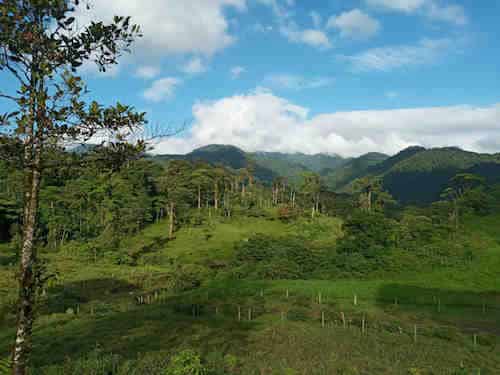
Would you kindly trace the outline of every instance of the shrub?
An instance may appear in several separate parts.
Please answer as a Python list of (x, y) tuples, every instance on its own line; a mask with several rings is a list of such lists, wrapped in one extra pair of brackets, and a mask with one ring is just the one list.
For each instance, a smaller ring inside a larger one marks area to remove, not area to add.
[(202, 363), (201, 359), (199, 355), (193, 351), (189, 350), (185, 350), (171, 357), (168, 367), (164, 373), (164, 375), (205, 375), (209, 373)]

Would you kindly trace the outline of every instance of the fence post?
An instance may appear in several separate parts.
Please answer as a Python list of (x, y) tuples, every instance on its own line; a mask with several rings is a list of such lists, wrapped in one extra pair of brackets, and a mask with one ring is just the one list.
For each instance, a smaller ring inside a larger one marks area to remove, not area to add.
[(324, 311), (322, 311), (321, 316), (321, 325), (323, 329), (325, 326), (325, 315)]
[(241, 321), (241, 308), (242, 307), (238, 306), (238, 311), (237, 315), (238, 317), (238, 321)]
[(366, 333), (365, 332), (365, 317), (363, 314), (362, 323), (362, 334)]
[(417, 326), (415, 323), (414, 328), (414, 333), (413, 337), (414, 336), (413, 338), (415, 344), (417, 341)]
[(354, 306), (357, 306), (357, 296), (358, 295), (354, 294), (354, 301), (353, 299)]

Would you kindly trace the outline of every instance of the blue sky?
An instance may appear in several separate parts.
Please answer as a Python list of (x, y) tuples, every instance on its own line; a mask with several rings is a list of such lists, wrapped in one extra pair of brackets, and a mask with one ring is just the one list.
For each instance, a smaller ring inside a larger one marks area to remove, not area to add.
[(477, 151), (500, 152), (500, 69), (500, 28), (498, 20), (500, 1), (493, 0), (143, 0), (96, 1), (91, 14), (81, 12), (79, 21), (84, 24), (91, 16), (106, 20), (116, 13), (132, 16), (132, 20), (142, 25), (144, 36), (136, 45), (131, 56), (125, 56), (118, 68), (107, 74), (98, 74), (90, 64), (80, 72), (87, 78), (93, 96), (106, 103), (121, 101), (147, 112), (150, 123), (175, 126), (188, 122), (190, 127), (180, 135), (157, 142), (156, 151), (163, 153), (185, 152), (208, 143), (231, 143), (250, 151), (261, 150), (314, 153), (329, 152), (349, 156), (371, 151), (392, 153), (409, 145), (439, 146), (454, 145)]

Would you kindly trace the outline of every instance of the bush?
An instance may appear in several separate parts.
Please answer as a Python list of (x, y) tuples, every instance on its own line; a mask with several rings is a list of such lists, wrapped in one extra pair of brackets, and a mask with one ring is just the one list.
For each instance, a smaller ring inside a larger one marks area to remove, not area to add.
[(235, 250), (235, 260), (234, 265), (242, 277), (247, 276), (268, 279), (288, 279), (307, 278), (317, 268), (320, 261), (319, 257), (307, 247), (307, 243), (297, 237), (275, 237), (258, 234), (237, 244)]
[(367, 258), (373, 258), (385, 251), (396, 245), (396, 237), (397, 229), (396, 222), (386, 218), (383, 214), (377, 213), (357, 212), (348, 220), (344, 223), (343, 228), (345, 235), (339, 242), (338, 253), (360, 254)]
[(171, 358), (168, 366), (163, 375), (205, 375), (209, 373), (207, 369), (203, 365), (201, 359), (199, 355), (193, 351), (189, 350), (184, 350)]

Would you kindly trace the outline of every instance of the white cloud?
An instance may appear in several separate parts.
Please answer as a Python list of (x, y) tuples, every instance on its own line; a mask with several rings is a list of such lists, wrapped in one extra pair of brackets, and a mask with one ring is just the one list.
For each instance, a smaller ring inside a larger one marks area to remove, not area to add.
[(194, 75), (202, 73), (207, 71), (207, 68), (201, 58), (197, 57), (188, 61), (185, 65), (181, 67), (181, 71), (185, 72), (183, 73)]
[(283, 19), (291, 17), (291, 13), (289, 9), (295, 5), (295, 2), (292, 0), (280, 1), (282, 0), (256, 0), (258, 4), (259, 3), (266, 6), (269, 6), (272, 10), (275, 15), (279, 19), (283, 20)]
[(321, 49), (327, 49), (331, 48), (331, 44), (329, 38), (326, 33), (320, 30), (312, 29), (300, 29), (292, 22), (288, 24), (281, 26), (280, 30), (281, 34), (285, 36), (290, 42), (304, 44)]
[(468, 18), (464, 9), (463, 6), (456, 4), (442, 5), (440, 0), (364, 0), (370, 6), (390, 11), (403, 12), (407, 14), (418, 13), (432, 20), (447, 22), (458, 25), (464, 25), (468, 23)]
[(428, 17), (435, 20), (444, 21), (456, 24), (457, 25), (464, 25), (468, 23), (468, 19), (462, 6), (457, 5), (439, 6), (430, 2), (428, 10)]
[(420, 145), (428, 147), (436, 147), (454, 145), (476, 151), (494, 151), (498, 144), (487, 141), (493, 139), (500, 139), (500, 104), (484, 107), (462, 106), (373, 111), (338, 112), (309, 117), (308, 109), (294, 104), (267, 91), (262, 90), (243, 95), (238, 95), (211, 102), (198, 103), (193, 107), (194, 125), (183, 137), (174, 137), (160, 141), (156, 146), (155, 153), (186, 153), (197, 147), (213, 143), (232, 144), (248, 151), (270, 151), (316, 153), (336, 153), (346, 156), (353, 156), (372, 151), (394, 153), (410, 145)]
[(132, 16), (131, 22), (140, 24), (144, 36), (137, 41), (133, 48), (136, 58), (147, 56), (159, 56), (175, 54), (195, 53), (209, 56), (232, 44), (236, 39), (229, 31), (229, 22), (226, 18), (224, 12), (228, 7), (242, 11), (246, 10), (246, 0), (145, 0), (141, 2), (136, 0), (101, 0), (92, 2), (93, 8), (89, 11), (84, 10), (86, 2), (83, 2), (77, 18), (80, 25), (88, 24), (91, 19), (103, 20), (109, 22), (114, 15)]
[(367, 14), (358, 9), (354, 9), (343, 13), (335, 17), (334, 16), (330, 17), (327, 23), (327, 28), (334, 28), (339, 29), (342, 37), (355, 38), (368, 38), (377, 34), (381, 28), (379, 21), (378, 21)]
[(157, 77), (160, 73), (161, 71), (159, 67), (155, 66), (144, 65), (146, 66), (137, 67), (135, 74), (138, 77), (146, 79), (151, 79)]
[(274, 88), (285, 89), (289, 89), (298, 91), (304, 89), (311, 89), (324, 87), (332, 85), (334, 83), (334, 79), (331, 77), (321, 77), (307, 78), (299, 75), (285, 74), (274, 74), (267, 76), (264, 80), (264, 85), (269, 86)]
[(390, 10), (396, 11), (400, 11), (404, 12), (409, 13), (413, 12), (419, 9), (426, 4), (429, 0), (364, 0), (367, 4), (374, 7), (378, 7)]
[(450, 39), (422, 39), (417, 44), (409, 45), (389, 46), (369, 49), (356, 55), (348, 56), (341, 56), (341, 58), (350, 62), (354, 70), (359, 71), (388, 71), (415, 66), (431, 64), (437, 61), (450, 51), (452, 47), (458, 47), (457, 42)]
[(230, 71), (230, 72), (232, 79), (238, 79), (242, 74), (246, 72), (246, 70), (244, 67), (240, 66), (234, 66)]
[(143, 96), (145, 99), (154, 102), (159, 102), (170, 99), (174, 94), (176, 87), (182, 83), (179, 79), (172, 77), (166, 77), (154, 81), (150, 87), (144, 91)]

